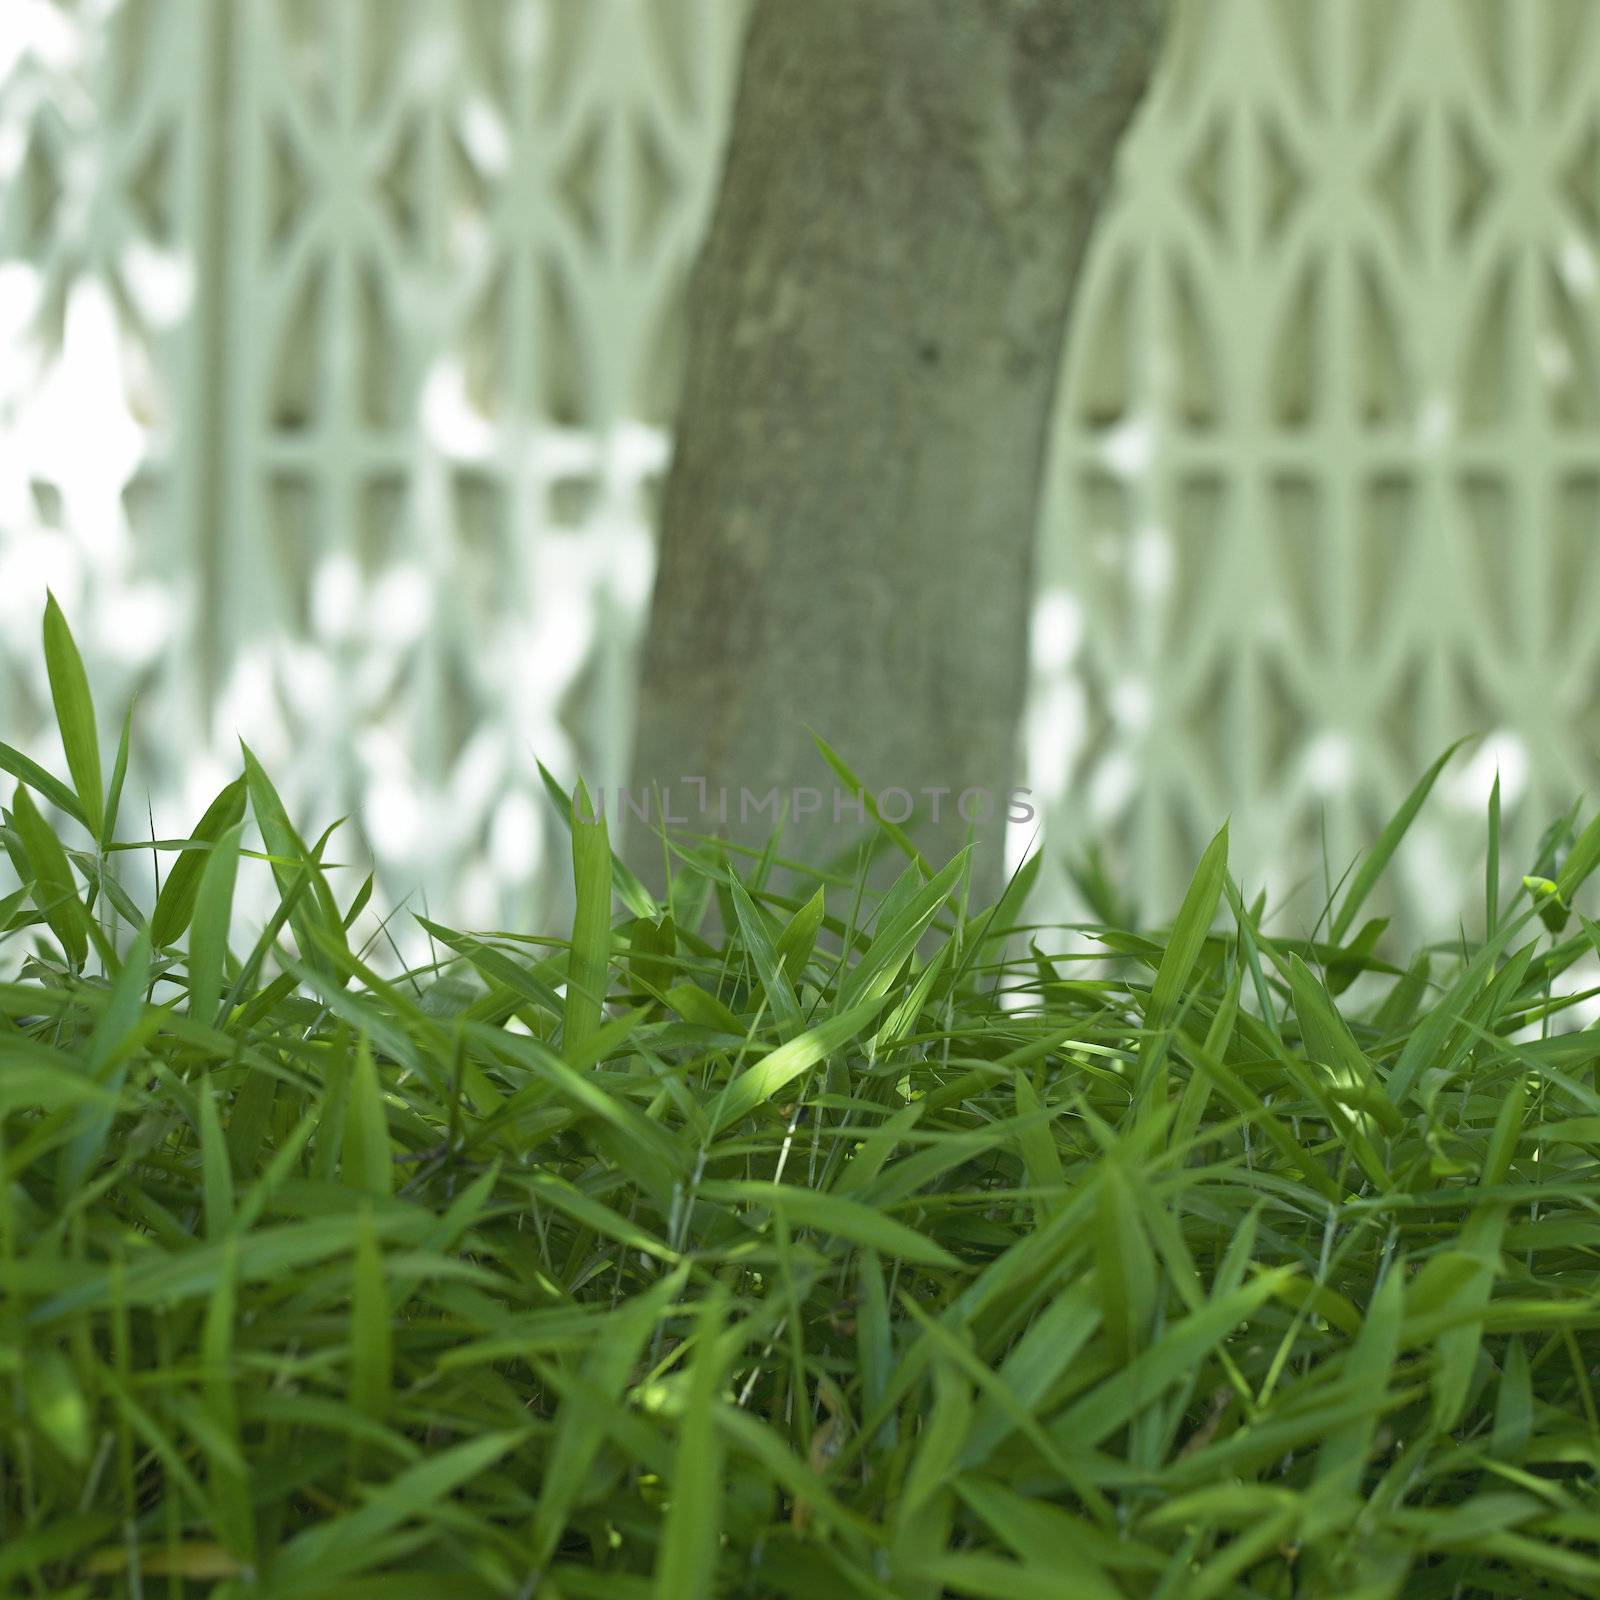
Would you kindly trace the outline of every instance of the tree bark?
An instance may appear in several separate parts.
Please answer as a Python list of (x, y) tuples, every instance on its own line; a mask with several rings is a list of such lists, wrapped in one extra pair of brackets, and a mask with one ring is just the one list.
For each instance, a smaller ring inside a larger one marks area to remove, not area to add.
[[(822, 790), (819, 808), (785, 830), (786, 852), (819, 854), (848, 836), (849, 811), (836, 823), (829, 774), (806, 732), (811, 725), (878, 791), (892, 787), (919, 799), (911, 830), (930, 855), (948, 856), (967, 835), (956, 797), (971, 788), (995, 797), (988, 822), (979, 822), (979, 883), (995, 886), (1024, 692), (1030, 575), (1048, 431), (1073, 289), (1119, 141), (1152, 77), (1168, 0), (756, 0), (718, 203), (689, 291), (689, 360), (663, 509), (658, 573), (643, 668), (632, 786), (670, 785), (673, 809), (698, 829), (759, 842), (772, 816), (740, 805), (740, 792)], [(710, 807), (701, 811), (690, 777), (706, 781)], [(719, 788), (728, 794), (726, 827), (713, 814)]]

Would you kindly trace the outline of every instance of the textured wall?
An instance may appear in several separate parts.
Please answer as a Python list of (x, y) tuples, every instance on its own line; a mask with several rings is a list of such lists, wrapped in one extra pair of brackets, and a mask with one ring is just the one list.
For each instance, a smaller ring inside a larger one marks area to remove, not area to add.
[(1057, 818), (1113, 820), (1151, 909), (1168, 910), (1174, 886), (1222, 814), (1232, 811), (1235, 865), (1249, 876), (1267, 862), (1293, 863), (1320, 878), (1323, 818), (1335, 878), (1452, 738), (1476, 730), (1488, 738), (1448, 773), (1403, 860), (1420, 919), (1448, 934), (1465, 896), (1476, 903), (1487, 789), (1498, 761), (1513, 834), (1526, 845), (1595, 778), (1600, 565), (1600, 373), (1595, 369), (1600, 218), (1600, 8), (1581, 0), (1203, 0), (1187, 5), (1165, 85), (1126, 160), (1121, 209), (1101, 237), (1065, 374), (1037, 656), (1036, 782), (1064, 787)]
[(531, 917), (557, 849), (530, 757), (614, 784), (629, 744), (633, 643), (651, 578), (649, 527), (677, 366), (675, 309), (713, 186), (741, 14), (722, 0), (481, 0), (132, 0), (64, 8), (9, 0), (0, 36), (0, 605), (5, 609), (0, 714), (10, 742), (37, 743), (47, 701), (35, 639), (44, 582), (56, 585), (107, 700), (142, 689), (140, 776), (153, 792), (158, 833), (181, 832), (237, 763), (235, 735), (246, 735), (306, 822), (351, 813), (381, 860), (390, 903), (417, 885), (435, 910), (479, 922)]
[[(243, 731), (307, 822), (349, 812), (380, 857), (389, 904), (418, 885), (441, 915), (526, 922), (563, 868), (529, 758), (617, 782), (629, 742), (632, 654), (648, 585), (651, 500), (668, 444), (679, 292), (713, 186), (742, 7), (729, 0), (8, 0), (0, 27), (0, 738), (47, 750), (37, 624), (46, 581), (70, 609), (109, 717), (132, 690), (143, 696), (134, 796), (148, 788), (158, 833), (181, 832), (226, 777)], [(1232, 812), (1236, 864), (1252, 886), (1269, 860), (1320, 870), (1323, 825), (1334, 875), (1455, 733), (1491, 733), (1488, 755), (1461, 758), (1406, 862), (1430, 925), (1448, 929), (1475, 881), (1487, 778), (1499, 757), (1513, 833), (1524, 840), (1595, 775), (1600, 380), (1600, 7), (1577, 0), (1188, 0), (1164, 81), (1127, 152), (1116, 202), (1092, 257), (1066, 369), (1043, 554), (1029, 759), (1057, 850), (1107, 836), (1150, 913), (1168, 911), (1205, 834)]]

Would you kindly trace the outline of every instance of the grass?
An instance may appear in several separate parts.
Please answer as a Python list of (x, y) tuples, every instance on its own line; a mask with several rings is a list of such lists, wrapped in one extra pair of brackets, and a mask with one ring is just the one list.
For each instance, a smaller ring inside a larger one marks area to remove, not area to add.
[[(1330, 908), (1323, 942), (1274, 938), (1232, 883), (1219, 833), (1170, 929), (1094, 928), (1103, 955), (1090, 967), (1061, 955), (1061, 930), (1025, 927), (1026, 867), (995, 908), (966, 906), (962, 860), (936, 872), (914, 859), (887, 894), (820, 880), (778, 893), (778, 861), (683, 844), (669, 900), (658, 906), (613, 858), (603, 824), (566, 798), (578, 907), (570, 940), (430, 928), (438, 961), (385, 981), (350, 940), (371, 880), (345, 904), (251, 755), (187, 840), (167, 842), (160, 897), (141, 908), (117, 884), (118, 816), (128, 736), (107, 773), (78, 652), (53, 603), (44, 635), (69, 777), (0, 746), (15, 785), (2, 836), (24, 889), (0, 903), (0, 928), (31, 947), (20, 981), (0, 988), (0, 1589), (17, 1596), (429, 1597), (869, 1596), (1200, 1600), (1212, 1596), (1591, 1596), (1599, 1593), (1600, 1053), (1593, 1030), (1559, 1032), (1597, 929), (1572, 904), (1600, 857), (1600, 826), (1554, 828), (1526, 880), (1502, 884), (1493, 805), (1483, 937), (1392, 964), (1360, 911), (1417, 807), (1402, 810)], [(235, 875), (272, 871), (282, 905), (252, 948), (227, 948)]]

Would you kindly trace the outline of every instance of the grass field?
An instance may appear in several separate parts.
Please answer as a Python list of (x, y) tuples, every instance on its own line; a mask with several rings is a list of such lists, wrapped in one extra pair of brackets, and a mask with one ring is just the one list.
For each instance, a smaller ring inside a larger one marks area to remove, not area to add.
[[(1312, 942), (1275, 937), (1232, 883), (1219, 833), (1170, 928), (1097, 926), (1094, 962), (1066, 956), (1063, 930), (1027, 925), (1028, 867), (993, 908), (966, 904), (963, 863), (907, 862), (886, 894), (701, 844), (681, 845), (669, 901), (655, 903), (567, 796), (577, 910), (570, 936), (430, 930), (436, 961), (385, 980), (350, 938), (367, 893), (340, 894), (251, 757), (184, 841), (167, 841), (155, 904), (133, 905), (112, 874), (118, 826), (127, 737), (107, 773), (78, 653), (52, 603), (44, 640), (69, 772), (51, 775), (8, 746), (3, 841), (24, 887), (0, 905), (0, 928), (29, 954), (0, 1011), (0, 1595), (364, 1599), (542, 1596), (994, 1597), (1009, 1600), (1600, 1595), (1600, 1040), (1561, 1027), (1599, 933), (1574, 904), (1600, 859), (1600, 823), (1554, 827), (1539, 862), (1501, 864), (1492, 802), (1482, 928), (1453, 947), (1395, 957), (1361, 913), (1438, 768), (1346, 879)], [(250, 949), (227, 943), (237, 873), (274, 873), (282, 906)]]

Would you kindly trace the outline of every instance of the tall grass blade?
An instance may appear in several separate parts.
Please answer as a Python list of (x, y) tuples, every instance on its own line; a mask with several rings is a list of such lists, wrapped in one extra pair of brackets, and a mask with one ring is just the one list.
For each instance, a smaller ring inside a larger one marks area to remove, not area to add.
[(195, 893), (188, 963), (188, 1011), (191, 1018), (206, 1023), (217, 1021), (228, 954), (228, 940), (243, 827), (242, 821), (235, 823), (219, 836), (207, 854)]
[(216, 843), (244, 819), (247, 798), (246, 779), (242, 776), (219, 791), (195, 827), (189, 844), (173, 863), (161, 888), (151, 920), (152, 941), (157, 949), (172, 944), (187, 929), (194, 914), (200, 883)]
[(570, 803), (573, 865), (576, 899), (564, 1009), (563, 1043), (570, 1060), (580, 1054), (600, 1027), (607, 988), (610, 951), (612, 876), (610, 847), (605, 817), (593, 808), (586, 788), (580, 779)]
[(678, 1439), (672, 1467), (673, 1495), (667, 1509), (655, 1574), (655, 1600), (672, 1600), (717, 1592), (716, 1574), (723, 1494), (723, 1448), (715, 1420), (716, 1407), (725, 1374), (721, 1338), (724, 1310), (720, 1297), (712, 1296), (701, 1305), (688, 1365), (688, 1381), (678, 1422)]
[[(309, 893), (295, 899), (287, 917), (303, 960), (333, 977), (332, 966), (317, 944), (316, 932), (320, 929), (339, 949), (348, 950), (342, 919), (319, 865), (295, 830), (278, 793), (252, 752), (241, 742), (246, 784), (251, 808), (272, 862), (272, 872), (284, 896), (296, 891), (298, 875), (303, 871), (309, 875)], [(222, 826), (232, 826), (231, 816), (225, 821), (219, 818)]]
[(1331, 925), (1330, 941), (1335, 944), (1341, 943), (1366, 899), (1378, 882), (1428, 796), (1443, 769), (1461, 746), (1471, 741), (1469, 735), (1452, 743), (1424, 774), (1400, 808), (1385, 826), (1357, 872)]
[(104, 826), (105, 802), (98, 734), (87, 675), (64, 614), (52, 594), (47, 597), (43, 627), (44, 655), (59, 732), (85, 826), (99, 840)]
[(15, 792), (11, 811), (5, 818), (17, 837), (33, 886), (33, 900), (74, 968), (81, 968), (87, 959), (91, 920), (78, 894), (66, 852), (36, 807), (26, 786), (19, 785)]

